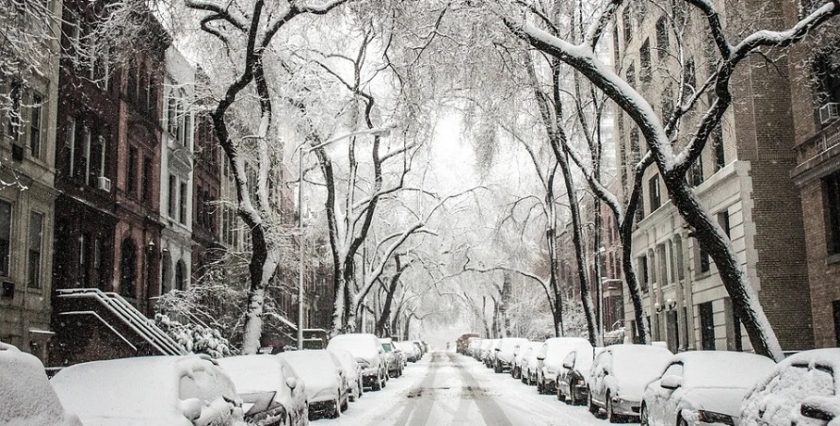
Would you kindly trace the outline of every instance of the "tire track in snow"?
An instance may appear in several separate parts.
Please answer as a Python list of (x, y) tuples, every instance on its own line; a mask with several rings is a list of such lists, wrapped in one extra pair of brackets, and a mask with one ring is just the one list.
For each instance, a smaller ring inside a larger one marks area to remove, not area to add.
[[(466, 359), (453, 353), (446, 353), (450, 363), (453, 364), (460, 373), (464, 388), (462, 402), (472, 400), (478, 408), (480, 414), (486, 426), (507, 426), (512, 424), (493, 396), (488, 394), (484, 388), (480, 386), (477, 381), (463, 364), (462, 361)], [(459, 410), (463, 414), (467, 410)]]

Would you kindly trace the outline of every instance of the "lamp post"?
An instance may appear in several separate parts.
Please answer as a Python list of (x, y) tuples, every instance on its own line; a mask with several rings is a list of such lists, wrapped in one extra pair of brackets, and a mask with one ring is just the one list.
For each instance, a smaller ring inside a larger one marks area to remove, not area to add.
[(387, 136), (395, 126), (391, 125), (382, 128), (368, 129), (352, 132), (338, 136), (320, 144), (307, 148), (302, 145), (298, 148), (299, 178), (298, 203), (298, 212), (299, 218), (298, 222), (299, 238), (299, 272), (298, 295), (297, 345), (299, 350), (303, 350), (304, 339), (303, 335), (304, 325), (304, 260), (303, 207), (302, 203), (303, 199), (303, 185), (304, 181), (303, 170), (303, 159), (304, 155), (321, 148), (350, 137), (362, 135)]

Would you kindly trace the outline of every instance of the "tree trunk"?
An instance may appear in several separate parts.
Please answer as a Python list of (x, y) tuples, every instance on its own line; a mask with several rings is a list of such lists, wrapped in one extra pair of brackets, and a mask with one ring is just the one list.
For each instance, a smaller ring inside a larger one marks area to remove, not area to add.
[(403, 271), (407, 268), (407, 265), (403, 266), (401, 263), (399, 255), (395, 255), (396, 269), (395, 275), (391, 277), (384, 302), (382, 311), (377, 321), (375, 329), (376, 334), (381, 337), (385, 337), (385, 332), (391, 313), (391, 308), (398, 284)]
[(724, 286), (732, 302), (732, 307), (745, 328), (755, 352), (780, 361), (784, 356), (780, 345), (760, 304), (757, 294), (746, 278), (730, 241), (718, 224), (701, 204), (694, 191), (689, 188), (684, 176), (674, 174), (664, 176), (672, 200), (683, 218), (694, 231), (694, 236), (702, 249), (713, 259)]

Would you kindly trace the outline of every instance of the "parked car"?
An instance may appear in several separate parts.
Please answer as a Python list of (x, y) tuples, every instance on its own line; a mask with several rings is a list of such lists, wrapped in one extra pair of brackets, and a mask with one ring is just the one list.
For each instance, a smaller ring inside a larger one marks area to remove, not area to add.
[(603, 348), (593, 348), (589, 346), (582, 345), (569, 352), (563, 360), (561, 370), (557, 378), (555, 387), (558, 399), (572, 405), (584, 404), (588, 399), (588, 381), (596, 352), (599, 353)]
[(378, 339), (384, 352), (384, 355), (387, 367), (387, 372), (390, 377), (400, 377), (402, 374), (402, 362), (395, 350), (391, 338), (385, 338), (381, 339)]
[(496, 350), (495, 359), (494, 370), (497, 374), (512, 369), (514, 358), (514, 351), (521, 345), (525, 344), (529, 341), (524, 338), (515, 338), (509, 337), (507, 338), (502, 338)]
[(233, 383), (215, 361), (207, 357), (189, 355), (185, 356), (154, 356), (118, 359), (83, 363), (63, 368), (50, 381), (64, 407), (78, 415), (83, 424), (99, 426), (133, 426), (150, 425), (195, 426), (244, 426), (242, 403)]
[(530, 347), (532, 346), (534, 342), (527, 341), (517, 346), (514, 350), (514, 354), (513, 361), (510, 371), (512, 377), (516, 379), (521, 379), (522, 373), (522, 366), (524, 358)]
[(480, 354), (480, 350), (482, 343), (484, 339), (480, 338), (476, 338), (471, 340), (469, 346), (467, 354), (473, 358), (478, 359)]
[(0, 406), (0, 424), (72, 426), (83, 426), (78, 417), (66, 411), (49, 382), (42, 363), (35, 356), (21, 351), (14, 346), (0, 342)]
[(806, 351), (794, 354), (782, 361), (753, 387), (744, 400), (741, 408), (740, 423), (744, 425), (769, 426), (782, 425), (794, 425), (803, 426), (836, 424), (840, 416), (840, 348), (828, 348)]
[(746, 395), (755, 384), (769, 373), (776, 364), (769, 358), (749, 353), (721, 351), (692, 351), (679, 354), (673, 357), (659, 378), (647, 385), (643, 395), (640, 417), (643, 426), (658, 426), (714, 424), (734, 425), (739, 416), (741, 403)]
[(348, 388), (341, 364), (337, 357), (330, 350), (300, 350), (280, 353), (276, 355), (287, 361), (297, 376), (305, 383), (310, 418), (315, 414), (325, 415), (334, 418), (338, 417), (348, 408), (349, 396)]
[(374, 334), (355, 333), (349, 334), (338, 335), (329, 340), (327, 347), (328, 350), (345, 350), (351, 353), (359, 364), (362, 370), (363, 380), (364, 385), (374, 390), (380, 390), (385, 386), (388, 375), (386, 361), (384, 356), (384, 352), (378, 338)]
[(400, 342), (396, 342), (396, 345), (402, 350), (405, 355), (407, 363), (408, 362), (416, 363), (420, 358), (420, 352), (418, 348), (413, 343), (406, 341), (402, 341)]
[(529, 385), (536, 385), (538, 362), (537, 358), (544, 342), (531, 342), (525, 354), (523, 355), (520, 368), (522, 372), (521, 377), (522, 382)]
[(245, 409), (245, 420), (257, 426), (294, 425), (308, 425), (308, 404), (305, 383), (299, 379), (292, 367), (280, 356), (268, 355), (247, 355), (224, 358), (218, 360), (219, 365), (233, 382), (243, 402), (243, 409)]
[(601, 408), (606, 411), (606, 415), (610, 422), (617, 422), (629, 417), (639, 417), (643, 392), (646, 385), (660, 376), (671, 359), (673, 355), (669, 350), (658, 346), (633, 344), (620, 344), (606, 347), (603, 352), (596, 356), (589, 381), (589, 388), (588, 409), (594, 414), (598, 414)]
[(580, 337), (561, 337), (547, 339), (543, 344), (537, 357), (537, 365), (536, 369), (537, 377), (537, 389), (539, 393), (555, 393), (556, 379), (562, 368), (563, 361), (568, 353), (578, 348), (582, 348), (592, 350), (592, 347), (588, 340)]
[(483, 362), (487, 368), (493, 368), (494, 364), (495, 364), (496, 350), (499, 346), (501, 339), (492, 339), (483, 358)]
[(477, 360), (483, 363), (487, 354), (492, 348), (493, 343), (493, 339), (483, 339), (477, 353)]
[(362, 371), (361, 367), (350, 352), (344, 350), (334, 349), (330, 351), (338, 358), (349, 388), (350, 402), (355, 401), (362, 396), (364, 389)]
[(428, 348), (427, 347), (424, 343), (418, 340), (413, 340), (411, 341), (419, 350), (421, 360), (425, 353), (426, 353)]

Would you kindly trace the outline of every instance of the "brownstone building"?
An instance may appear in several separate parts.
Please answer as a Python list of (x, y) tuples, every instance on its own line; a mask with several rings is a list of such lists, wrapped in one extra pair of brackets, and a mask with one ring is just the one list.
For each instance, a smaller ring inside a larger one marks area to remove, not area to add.
[(196, 115), (195, 136), (195, 160), (193, 164), (193, 191), (192, 256), (192, 274), (194, 280), (200, 277), (205, 271), (208, 263), (221, 256), (223, 248), (220, 242), (220, 216), (221, 207), (219, 203), (221, 188), (221, 161), (223, 153), (219, 144), (213, 133), (212, 121), (206, 113), (201, 113)]
[[(790, 175), (799, 192), (804, 219), (808, 279), (809, 277), (814, 339), (816, 347), (835, 347), (840, 345), (840, 54), (838, 50), (840, 33), (830, 21), (822, 30), (811, 33), (805, 43), (792, 49), (789, 58), (796, 164)], [(787, 1), (786, 20), (791, 23), (800, 18), (800, 13), (809, 13), (818, 2), (804, 1)]]
[(53, 295), (53, 326), (57, 334), (50, 357), (53, 365), (136, 354), (170, 353), (178, 352), (160, 332), (144, 323), (143, 315), (151, 315), (152, 301), (159, 293), (159, 256), (161, 223), (159, 217), (159, 175), (161, 131), (160, 119), (164, 52), (171, 41), (156, 19), (150, 19), (146, 49), (139, 49), (126, 66), (116, 70), (105, 61), (82, 59), (89, 57), (73, 50), (73, 46), (85, 47), (83, 41), (95, 12), (94, 4), (84, 0), (67, 0), (64, 9), (64, 51), (60, 64), (56, 148), (56, 178), (55, 251), (52, 275), (56, 291)]

